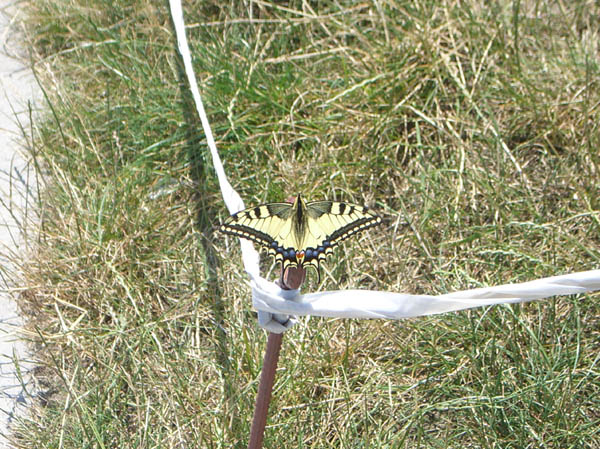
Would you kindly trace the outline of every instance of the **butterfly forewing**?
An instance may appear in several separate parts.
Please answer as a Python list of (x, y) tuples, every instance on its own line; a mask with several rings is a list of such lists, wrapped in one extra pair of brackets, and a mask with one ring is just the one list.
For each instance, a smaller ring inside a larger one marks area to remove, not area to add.
[(246, 209), (236, 213), (231, 216), (221, 225), (220, 230), (225, 233), (250, 240), (254, 242), (265, 246), (269, 246), (276, 240), (281, 229), (286, 227), (291, 213), (291, 204), (287, 203), (271, 203)]
[(349, 237), (368, 228), (380, 224), (380, 218), (363, 206), (342, 202), (319, 201), (307, 204), (307, 213), (310, 221), (315, 223), (309, 223), (310, 238), (321, 244), (326, 241), (332, 246)]

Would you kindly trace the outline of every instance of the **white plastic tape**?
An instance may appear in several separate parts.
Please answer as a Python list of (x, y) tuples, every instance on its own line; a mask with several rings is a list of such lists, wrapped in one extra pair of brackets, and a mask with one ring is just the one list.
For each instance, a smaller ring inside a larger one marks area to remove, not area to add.
[[(180, 0), (170, 0), (171, 15), (175, 28), (179, 52), (182, 58), (189, 86), (204, 130), (214, 166), (218, 179), (223, 199), (231, 215), (245, 208), (244, 203), (240, 196), (233, 188), (228, 180), (214, 140), (208, 119), (206, 115), (200, 95), (185, 31), (182, 8)], [(260, 276), (259, 263), (259, 255), (250, 241), (240, 239), (244, 267), (253, 282), (258, 282), (273, 295), (283, 298), (290, 294)], [(282, 333), (294, 324), (293, 317), (279, 316), (274, 317), (271, 313), (264, 311), (259, 311), (259, 324), (269, 332)]]
[(576, 294), (600, 290), (600, 269), (546, 278), (517, 284), (509, 284), (492, 287), (461, 291), (437, 296), (404, 294), (369, 290), (356, 290), (334, 291), (297, 295), (293, 298), (283, 299), (278, 294), (274, 294), (260, 284), (253, 282), (253, 304), (256, 309), (271, 313), (299, 315), (314, 315), (326, 317), (398, 319), (443, 313), (502, 303), (519, 303), (542, 299), (550, 296)]
[[(326, 317), (399, 319), (462, 310), (482, 306), (505, 303), (518, 303), (541, 299), (556, 295), (577, 294), (600, 289), (600, 270), (589, 271), (547, 278), (523, 283), (476, 289), (435, 296), (402, 294), (398, 293), (363, 290), (329, 291), (300, 295), (299, 290), (285, 290), (261, 277), (259, 269), (259, 256), (251, 242), (241, 239), (242, 256), (245, 269), (251, 280), (253, 305), (258, 311), (258, 323), (269, 332), (282, 333), (295, 323), (294, 316), (313, 315)], [(190, 88), (204, 129), (224, 200), (231, 215), (245, 208), (241, 198), (228, 181), (214, 141), (199, 93), (186, 37), (180, 0), (170, 0), (171, 12), (176, 31), (179, 51), (182, 57)]]

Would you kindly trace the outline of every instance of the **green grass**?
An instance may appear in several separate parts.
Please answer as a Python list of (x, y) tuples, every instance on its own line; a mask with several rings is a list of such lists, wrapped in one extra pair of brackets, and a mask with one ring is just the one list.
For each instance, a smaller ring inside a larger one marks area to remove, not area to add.
[[(363, 288), (434, 294), (597, 268), (600, 264), (600, 71), (598, 63), (599, 7), (595, 2), (421, 2), (379, 1), (358, 3), (325, 1), (247, 2), (190, 1), (183, 5), (200, 88), (227, 172), (249, 206), (302, 192), (308, 199), (345, 199), (373, 206), (385, 223), (340, 248), (324, 270), (322, 286), (311, 276), (307, 289)], [(41, 195), (41, 225), (35, 251), (23, 263), (27, 287), (20, 299), (38, 356), (39, 401), (13, 435), (17, 448), (246, 448), (266, 338), (254, 316), (236, 241), (213, 232), (226, 215), (198, 119), (190, 105), (191, 96), (182, 77), (166, 2), (31, 0), (29, 29), (35, 66), (48, 100), (47, 113), (36, 122), (32, 151), (46, 182)], [(597, 293), (516, 306), (501, 306), (404, 321), (305, 319), (285, 335), (264, 448), (600, 448), (600, 307)], [(264, 272), (277, 272), (266, 259)]]

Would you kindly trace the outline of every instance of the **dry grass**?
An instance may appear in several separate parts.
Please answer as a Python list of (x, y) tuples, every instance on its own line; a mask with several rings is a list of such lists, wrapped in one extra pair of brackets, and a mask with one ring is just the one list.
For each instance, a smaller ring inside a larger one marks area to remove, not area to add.
[[(227, 170), (248, 204), (284, 198), (299, 191), (309, 198), (346, 199), (370, 204), (383, 215), (384, 225), (345, 245), (327, 265), (321, 289), (358, 287), (432, 294), (599, 267), (599, 127), (598, 6), (593, 2), (395, 2), (203, 2), (186, 2), (184, 9), (201, 89)], [(37, 376), (44, 398), (14, 437), (17, 447), (79, 448), (86, 447), (246, 447), (265, 339), (252, 312), (235, 241), (212, 233), (225, 214), (198, 123), (189, 107), (189, 93), (181, 80), (168, 10), (151, 2), (76, 2), (35, 0), (30, 6), (34, 58), (50, 107), (46, 120), (37, 123), (34, 152), (46, 178), (38, 250), (24, 265), (29, 287), (21, 298), (41, 364)], [(509, 447), (594, 448), (600, 435), (598, 354), (600, 325), (597, 295), (561, 298), (527, 306), (500, 307), (400, 322), (306, 319), (286, 335), (264, 447), (359, 448)]]

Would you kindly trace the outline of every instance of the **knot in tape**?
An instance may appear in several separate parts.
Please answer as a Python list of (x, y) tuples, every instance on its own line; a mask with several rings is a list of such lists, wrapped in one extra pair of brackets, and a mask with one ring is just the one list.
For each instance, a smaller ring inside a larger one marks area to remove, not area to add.
[(278, 304), (283, 305), (285, 301), (292, 301), (299, 296), (299, 290), (284, 290), (274, 283), (267, 280), (261, 277), (252, 277), (251, 283), (252, 291), (253, 307), (258, 311), (258, 322), (261, 327), (270, 332), (275, 333), (282, 333), (294, 326), (297, 321), (295, 316), (286, 314), (268, 312)]

